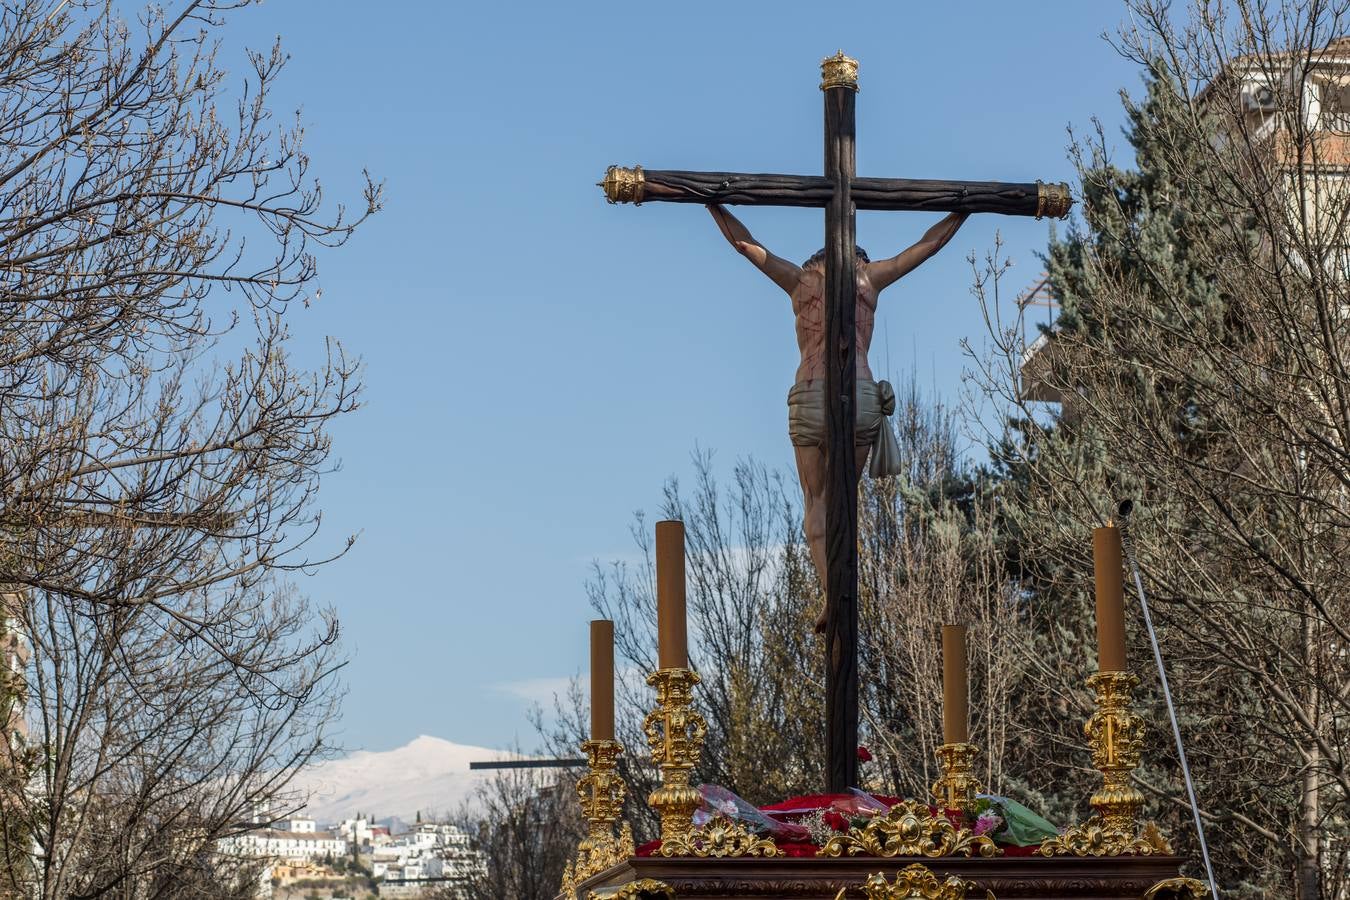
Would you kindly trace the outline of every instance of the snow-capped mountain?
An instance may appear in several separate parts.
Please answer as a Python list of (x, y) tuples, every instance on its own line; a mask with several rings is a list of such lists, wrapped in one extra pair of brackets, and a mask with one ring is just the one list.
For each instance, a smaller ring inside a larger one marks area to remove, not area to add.
[(492, 771), (469, 771), (469, 761), (506, 759), (514, 756), (499, 750), (462, 745), (431, 736), (420, 736), (404, 746), (384, 752), (357, 751), (346, 757), (320, 763), (303, 772), (292, 784), (293, 789), (311, 794), (305, 813), (321, 822), (334, 822), (354, 816), (357, 812), (382, 818), (396, 816), (411, 822), (420, 810), (424, 815), (456, 812), (472, 795), (477, 784), (492, 777)]

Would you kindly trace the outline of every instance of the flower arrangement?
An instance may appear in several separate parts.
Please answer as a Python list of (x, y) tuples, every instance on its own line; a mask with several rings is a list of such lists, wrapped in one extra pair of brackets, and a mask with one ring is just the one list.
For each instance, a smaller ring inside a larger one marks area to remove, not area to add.
[[(718, 818), (739, 823), (751, 832), (772, 838), (785, 856), (811, 856), (841, 832), (864, 827), (877, 816), (887, 814), (900, 798), (874, 795), (854, 788), (846, 794), (804, 796), (761, 808), (754, 806), (727, 789), (707, 784), (699, 786), (704, 802), (693, 818), (695, 826), (706, 825)], [(1058, 833), (1052, 824), (1009, 798), (996, 795), (979, 795), (975, 808), (973, 825), (967, 822), (971, 834), (995, 840), (1007, 852), (1028, 855), (1035, 847)], [(870, 757), (866, 747), (859, 747), (859, 761), (868, 761)], [(639, 850), (642, 855), (658, 844), (654, 843)]]
[(990, 833), (999, 831), (1004, 825), (1004, 819), (996, 813), (991, 810), (986, 810), (979, 814), (973, 826), (973, 833), (977, 836), (982, 836)]

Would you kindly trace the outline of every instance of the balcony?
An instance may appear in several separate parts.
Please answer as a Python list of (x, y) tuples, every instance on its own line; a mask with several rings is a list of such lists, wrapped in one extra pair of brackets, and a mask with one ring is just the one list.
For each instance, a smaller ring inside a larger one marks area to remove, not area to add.
[(1025, 401), (1063, 403), (1063, 396), (1061, 391), (1047, 382), (1051, 369), (1053, 349), (1052, 334), (1042, 334), (1024, 350), (1019, 370), (1019, 398)]

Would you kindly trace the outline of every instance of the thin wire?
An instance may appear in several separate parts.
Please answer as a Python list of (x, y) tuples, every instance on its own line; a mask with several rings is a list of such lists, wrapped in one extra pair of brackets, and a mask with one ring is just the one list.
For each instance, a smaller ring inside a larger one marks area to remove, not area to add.
[(1145, 623), (1149, 636), (1167, 707), (1187, 791), (1212, 897), (1218, 900), (1219, 894), (1209, 854), (1202, 820), (1191, 775), (1158, 639), (1152, 623), (1148, 605), (1141, 580), (1139, 567), (1132, 552), (1126, 517), (1121, 516), (1122, 545), (1131, 568)]

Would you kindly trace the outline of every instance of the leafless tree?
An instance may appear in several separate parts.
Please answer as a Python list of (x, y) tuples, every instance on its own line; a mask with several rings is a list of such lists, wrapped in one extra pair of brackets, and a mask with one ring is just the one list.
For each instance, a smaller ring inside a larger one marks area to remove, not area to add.
[(921, 397), (911, 378), (898, 406), (896, 421), (906, 472), (899, 478), (864, 481), (860, 506), (860, 628), (863, 695), (860, 704), (875, 765), (862, 770), (875, 772), (875, 786), (890, 793), (923, 798), (937, 777), (935, 749), (944, 741), (941, 730), (943, 689), (940, 626), (946, 622), (968, 626), (968, 661), (973, 703), (972, 740), (981, 747), (980, 772), (984, 788), (1000, 793), (1018, 790), (1004, 779), (1005, 758), (1014, 752), (1009, 743), (1018, 726), (1013, 690), (1023, 675), (1028, 625), (1012, 582), (1006, 577), (992, 513), (992, 486), (974, 472), (961, 448), (959, 423), (955, 412), (934, 399)]
[[(1018, 535), (1017, 553), (1043, 601), (1080, 622), (1091, 570), (1086, 529), (1105, 520), (1121, 496), (1137, 500), (1133, 536), (1177, 687), (1202, 806), (1229, 896), (1345, 897), (1350, 834), (1350, 664), (1350, 315), (1350, 284), (1346, 277), (1347, 141), (1342, 116), (1350, 6), (1318, 0), (1195, 2), (1184, 13), (1165, 2), (1136, 0), (1116, 46), (1146, 73), (1147, 96), (1125, 100), (1136, 167), (1117, 167), (1100, 128), (1074, 145), (1084, 196), (1083, 222), (1050, 248), (1050, 280), (1065, 312), (1039, 359), (1043, 381), (1066, 398), (1061, 414), (1047, 417), (1017, 390), (1023, 348), (1018, 323), (998, 320), (991, 277), (981, 281), (996, 351), (982, 366), (983, 386), (1006, 403), (1017, 428), (1000, 445), (1015, 481), (1002, 513)], [(1174, 762), (1140, 774), (1140, 782), (1167, 809), (1186, 805)], [(1042, 687), (1049, 696), (1084, 696), (1061, 676), (1065, 669), (1046, 668)], [(1147, 676), (1149, 652), (1138, 642), (1132, 656)], [(1169, 759), (1165, 740), (1150, 750), (1160, 765)]]
[[(896, 480), (863, 482), (860, 507), (860, 630), (864, 740), (871, 742), (876, 762), (863, 767), (868, 786), (880, 792), (924, 796), (935, 777), (933, 749), (941, 742), (940, 626), (944, 621), (969, 623), (977, 734), (986, 747), (985, 774), (988, 786), (1003, 788), (1004, 759), (1012, 726), (1013, 689), (1021, 677), (1029, 624), (1003, 568), (986, 495), (961, 454), (953, 412), (919, 394), (910, 384), (896, 419), (908, 472)], [(686, 529), (692, 664), (704, 680), (696, 694), (710, 726), (700, 776), (761, 804), (818, 791), (823, 780), (823, 651), (811, 627), (821, 590), (797, 525), (795, 488), (753, 461), (735, 464), (730, 487), (718, 485), (709, 454), (696, 454), (694, 488), (687, 494), (673, 478), (667, 486), (661, 515), (682, 520)], [(630, 753), (646, 756), (640, 722), (651, 701), (642, 676), (656, 665), (654, 575), (648, 523), (639, 515), (633, 529), (640, 561), (598, 567), (590, 585), (593, 608), (616, 621), (616, 639), (625, 674), (618, 695), (621, 738)], [(639, 803), (655, 785), (653, 769), (631, 763), (627, 773)], [(570, 723), (569, 736), (578, 739), (584, 722), (575, 714), (556, 718)], [(635, 821), (645, 821), (648, 811), (634, 808)]]
[(265, 801), (280, 810), (289, 776), (322, 748), (335, 700), (337, 622), (287, 587), (285, 575), (333, 556), (309, 550), (320, 522), (314, 495), (330, 460), (329, 422), (357, 405), (359, 366), (334, 342), (318, 368), (298, 366), (289, 353), (288, 311), (317, 297), (314, 247), (340, 245), (380, 203), (380, 189), (368, 180), (359, 214), (327, 212), (300, 142), (300, 128), (276, 123), (267, 97), (286, 60), (279, 47), (248, 55), (250, 76), (232, 80), (216, 58), (224, 15), (244, 2), (184, 1), (123, 22), (110, 0), (5, 0), (0, 3), (0, 523), (0, 581), (23, 596), (14, 626), (33, 647), (23, 684), (30, 739), (11, 743), (9, 772), (32, 772), (22, 790), (0, 792), (4, 821), (22, 823), (34, 852), (2, 874), (11, 890), (44, 897), (192, 896), (176, 878)]
[(452, 885), (439, 894), (447, 899), (468, 897), (472, 900), (505, 900), (510, 897), (525, 900), (548, 900), (558, 893), (565, 865), (572, 860), (584, 830), (575, 788), (576, 776), (565, 772), (522, 769), (500, 770), (476, 789), (471, 809), (461, 814), (460, 821), (471, 836), (474, 849), (484, 854), (485, 867), (471, 876), (467, 885)]
[[(780, 475), (751, 460), (733, 466), (731, 488), (722, 488), (715, 477), (711, 454), (702, 451), (694, 456), (694, 489), (685, 494), (676, 478), (667, 482), (661, 515), (685, 523), (691, 665), (703, 678), (696, 695), (709, 726), (698, 776), (762, 804), (818, 789), (823, 770), (822, 726), (823, 670), (811, 631), (810, 606), (818, 590), (800, 532), (795, 504)], [(650, 524), (639, 514), (632, 528), (639, 561), (597, 566), (588, 587), (595, 611), (616, 622), (616, 660), (623, 673), (617, 693), (619, 740), (639, 759), (649, 756), (640, 721), (651, 706), (651, 689), (645, 683), (646, 674), (655, 670), (655, 574)], [(639, 806), (656, 786), (655, 770), (631, 763), (627, 771)], [(636, 823), (653, 826), (648, 810), (635, 808)]]

